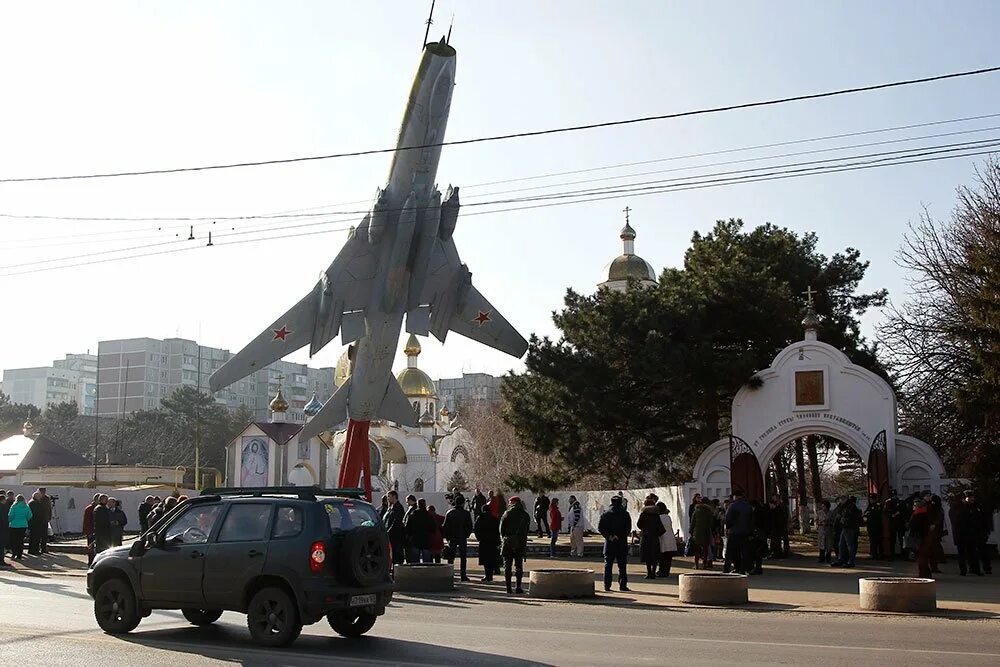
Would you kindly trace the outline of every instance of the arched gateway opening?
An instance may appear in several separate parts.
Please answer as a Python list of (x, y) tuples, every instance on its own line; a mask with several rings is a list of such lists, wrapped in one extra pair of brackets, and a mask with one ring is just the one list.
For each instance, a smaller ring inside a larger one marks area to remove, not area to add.
[(839, 443), (858, 457), (864, 468), (866, 492), (885, 498), (893, 488), (902, 496), (924, 489), (940, 495), (951, 482), (937, 453), (923, 441), (898, 433), (896, 397), (890, 385), (877, 375), (853, 363), (843, 352), (816, 339), (815, 321), (807, 316), (804, 340), (793, 343), (777, 354), (770, 367), (757, 373), (755, 382), (740, 389), (732, 402), (732, 434), (709, 445), (696, 462), (692, 481), (684, 487), (688, 504), (697, 492), (709, 498), (725, 498), (738, 486), (752, 499), (763, 500), (767, 493), (766, 474), (770, 465), (781, 450), (802, 437), (821, 436)]

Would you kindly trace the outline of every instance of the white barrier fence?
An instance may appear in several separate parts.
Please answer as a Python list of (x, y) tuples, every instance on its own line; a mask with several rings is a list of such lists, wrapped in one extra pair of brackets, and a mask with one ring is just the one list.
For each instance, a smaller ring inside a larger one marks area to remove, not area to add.
[[(165, 489), (130, 491), (117, 490), (111, 487), (83, 488), (46, 486), (47, 496), (53, 499), (53, 518), (50, 525), (55, 534), (72, 533), (82, 533), (83, 513), (85, 509), (92, 502), (94, 493), (101, 493), (116, 498), (120, 501), (128, 522), (125, 528), (126, 532), (138, 532), (139, 526), (137, 507), (149, 494), (164, 498), (172, 493), (172, 489)], [(38, 487), (21, 485), (3, 485), (2, 488), (24, 496), (27, 501)], [(180, 488), (177, 492), (191, 496), (198, 495), (195, 490)]]

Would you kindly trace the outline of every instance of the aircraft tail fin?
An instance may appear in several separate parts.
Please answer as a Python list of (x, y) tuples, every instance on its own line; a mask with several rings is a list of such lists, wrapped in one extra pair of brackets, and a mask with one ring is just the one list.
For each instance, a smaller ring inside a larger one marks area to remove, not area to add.
[(334, 426), (347, 420), (347, 401), (351, 380), (350, 376), (326, 402), (321, 409), (303, 428), (298, 437), (299, 441), (303, 442)]
[(404, 393), (398, 381), (393, 377), (389, 383), (382, 404), (377, 412), (379, 417), (402, 425), (413, 427), (417, 426), (417, 416), (412, 405)]

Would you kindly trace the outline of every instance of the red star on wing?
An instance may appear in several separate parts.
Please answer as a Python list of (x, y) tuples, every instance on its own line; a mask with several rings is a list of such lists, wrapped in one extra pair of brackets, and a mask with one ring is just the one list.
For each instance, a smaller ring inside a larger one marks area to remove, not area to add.
[(490, 311), (482, 312), (484, 311), (479, 311), (478, 316), (471, 320), (476, 323), (481, 327), (487, 322), (491, 321)]
[(286, 341), (287, 336), (291, 335), (293, 332), (287, 329), (287, 325), (283, 325), (280, 329), (273, 330), (274, 334), (273, 341)]

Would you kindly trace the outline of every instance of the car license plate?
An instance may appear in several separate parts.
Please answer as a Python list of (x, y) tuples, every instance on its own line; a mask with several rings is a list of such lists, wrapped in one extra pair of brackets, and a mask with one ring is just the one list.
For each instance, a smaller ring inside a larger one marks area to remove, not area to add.
[(369, 594), (367, 595), (359, 595), (351, 596), (349, 603), (351, 607), (375, 605), (376, 601), (376, 594)]

